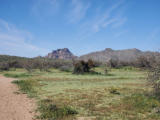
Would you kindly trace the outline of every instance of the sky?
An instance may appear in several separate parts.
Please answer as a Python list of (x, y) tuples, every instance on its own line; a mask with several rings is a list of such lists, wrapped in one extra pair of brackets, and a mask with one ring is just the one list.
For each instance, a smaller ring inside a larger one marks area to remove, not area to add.
[(102, 50), (106, 48), (111, 48), (117, 50), (121, 49), (125, 49), (136, 48), (145, 51), (159, 51), (160, 47), (160, 0), (0, 0), (0, 54), (14, 55), (19, 56), (29, 57), (44, 56), (53, 50), (60, 48), (69, 48), (72, 53), (78, 56), (91, 52), (96, 51)]

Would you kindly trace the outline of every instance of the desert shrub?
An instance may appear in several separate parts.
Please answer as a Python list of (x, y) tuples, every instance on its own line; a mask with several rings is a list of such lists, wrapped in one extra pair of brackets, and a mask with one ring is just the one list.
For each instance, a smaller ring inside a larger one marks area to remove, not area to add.
[(112, 68), (105, 66), (104, 71), (104, 75), (110, 76), (111, 74), (110, 75), (111, 69)]
[(107, 66), (111, 68), (118, 68), (118, 62), (120, 62), (116, 59), (111, 59), (107, 62)]
[(54, 59), (53, 61), (53, 59), (50, 61), (50, 65), (54, 68), (59, 68), (63, 66), (73, 67), (73, 64), (71, 60), (60, 60)]
[(107, 66), (111, 68), (120, 68), (128, 66), (133, 66), (133, 65), (132, 61), (129, 62), (125, 61), (121, 61), (117, 59), (112, 59), (108, 61)]
[(91, 59), (89, 59), (88, 62), (88, 67), (91, 68), (95, 67), (95, 64), (93, 60)]
[(33, 64), (32, 60), (28, 60), (24, 62), (23, 63), (23, 68), (26, 69), (30, 74), (32, 72), (33, 68)]
[(149, 62), (150, 67), (152, 68), (156, 66), (158, 63), (159, 65), (159, 60), (156, 60), (156, 57), (152, 55), (148, 56), (147, 58)]
[(151, 67), (150, 64), (150, 63), (146, 57), (145, 56), (141, 56), (137, 58), (137, 63), (136, 63), (138, 67), (142, 68), (146, 68)]
[(72, 71), (72, 67), (68, 66), (62, 66), (58, 69), (65, 72), (71, 72)]
[(76, 74), (80, 74), (89, 73), (91, 68), (91, 66), (89, 66), (88, 62), (86, 62), (82, 60), (80, 61), (78, 61), (78, 62), (74, 64), (74, 69), (73, 73)]
[(117, 58), (116, 57), (111, 59), (108, 61), (107, 62), (107, 66), (111, 68), (120, 68), (129, 66), (136, 67), (144, 69), (149, 69), (154, 67), (158, 63), (157, 56), (156, 58), (154, 54), (150, 54), (152, 55), (142, 55), (138, 57), (131, 61), (120, 60)]
[(121, 68), (123, 67), (134, 66), (134, 65), (133, 61), (127, 62), (129, 61), (119, 61), (118, 63), (118, 67)]
[(10, 68), (21, 68), (20, 62), (17, 60), (13, 60), (8, 62)]
[(45, 60), (42, 60), (36, 63), (39, 65), (36, 67), (40, 69), (40, 71), (45, 71), (49, 72), (49, 68), (51, 68), (50, 65), (49, 61), (48, 61), (44, 59)]
[(154, 68), (158, 62), (155, 57), (154, 55), (147, 55), (149, 56), (145, 55), (147, 56), (142, 56), (138, 57), (135, 63), (134, 63), (136, 67), (150, 69), (150, 68)]
[[(83, 74), (85, 72), (89, 72), (89, 68), (86, 62), (84, 61), (80, 61), (74, 64), (74, 69), (73, 73), (76, 74)], [(87, 69), (88, 69), (88, 70), (87, 71)]]
[(46, 99), (48, 100), (41, 100), (39, 103), (38, 111), (42, 114), (37, 118), (43, 119), (54, 120), (63, 119), (63, 118), (68, 116), (72, 116), (76, 114), (78, 114), (78, 112), (72, 108), (67, 106), (59, 107), (56, 105), (51, 102), (53, 101)]
[(120, 95), (120, 92), (117, 92), (119, 91), (115, 88), (110, 88), (109, 92), (112, 94), (115, 94)]
[(153, 88), (153, 93), (156, 97), (160, 98), (160, 65), (157, 65), (157, 67), (153, 68), (149, 71), (148, 78), (149, 83)]
[(108, 70), (109, 69), (105, 68), (104, 73), (106, 76), (108, 74)]
[(43, 60), (39, 59), (30, 59), (30, 63), (32, 60), (32, 65), (33, 63), (32, 67), (35, 69), (40, 69), (41, 71), (42, 63)]
[(9, 70), (9, 64), (7, 63), (2, 62), (1, 64), (0, 62), (0, 69), (1, 71), (5, 70)]
[(31, 62), (32, 69), (39, 69), (41, 71), (45, 71), (49, 72), (49, 69), (53, 67), (52, 63), (55, 61), (51, 61), (45, 58), (36, 58), (34, 59), (30, 59), (30, 64)]
[(72, 68), (73, 67), (72, 62), (71, 60), (59, 60), (55, 59), (41, 58), (35, 58), (37, 59), (32, 59), (33, 68), (38, 69), (40, 69), (40, 71), (45, 71), (49, 72), (49, 70), (50, 68), (63, 69), (64, 66), (64, 70), (66, 68)]
[(82, 74), (86, 73), (93, 74), (100, 74), (102, 73), (95, 72), (92, 68), (96, 67), (95, 62), (91, 59), (87, 60), (89, 61), (82, 61), (84, 60), (76, 61), (75, 63), (75, 60), (73, 64), (74, 66), (73, 73), (76, 74)]
[(17, 84), (20, 89), (20, 92), (21, 90), (24, 94), (25, 93), (30, 97), (35, 97), (36, 95), (36, 91), (34, 87), (34, 86), (38, 85), (37, 81), (35, 80), (16, 80), (11, 83)]
[(0, 69), (2, 70), (6, 70), (10, 68), (23, 68), (27, 70), (28, 72), (32, 72), (34, 68), (35, 69), (40, 69), (40, 71), (45, 71), (49, 72), (49, 69), (52, 68), (56, 68), (58, 69), (63, 66), (72, 67), (73, 67), (72, 61), (70, 60), (63, 60), (51, 59), (43, 57), (30, 58), (20, 57), (12, 56), (4, 55), (0, 55)]
[(105, 63), (97, 61), (93, 61), (94, 63), (94, 67), (98, 67), (106, 65), (105, 64)]

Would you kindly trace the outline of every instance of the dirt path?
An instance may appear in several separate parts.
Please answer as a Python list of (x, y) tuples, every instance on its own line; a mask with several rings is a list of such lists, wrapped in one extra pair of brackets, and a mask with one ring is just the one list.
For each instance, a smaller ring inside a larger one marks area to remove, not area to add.
[(33, 120), (34, 112), (33, 113), (35, 106), (34, 101), (29, 99), (25, 94), (15, 94), (14, 91), (15, 93), (18, 89), (17, 86), (11, 83), (14, 79), (10, 78), (7, 78), (0, 75), (0, 120)]

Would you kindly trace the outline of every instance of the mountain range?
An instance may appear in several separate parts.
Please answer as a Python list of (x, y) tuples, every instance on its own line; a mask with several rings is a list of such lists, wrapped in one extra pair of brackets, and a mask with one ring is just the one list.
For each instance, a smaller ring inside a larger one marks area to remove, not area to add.
[(94, 52), (92, 52), (88, 54), (83, 55), (79, 57), (75, 56), (68, 48), (64, 48), (62, 49), (58, 49), (53, 51), (46, 56), (44, 57), (48, 58), (59, 59), (64, 59), (69, 60), (73, 59), (86, 60), (91, 59), (95, 61), (102, 62), (106, 62), (111, 59), (113, 59), (126, 62), (130, 62), (135, 61), (138, 57), (143, 56), (152, 56), (157, 58), (157, 60), (160, 55), (160, 53), (159, 52), (143, 51), (140, 50), (135, 48), (131, 49), (118, 50), (114, 50), (110, 48), (106, 48), (105, 50)]

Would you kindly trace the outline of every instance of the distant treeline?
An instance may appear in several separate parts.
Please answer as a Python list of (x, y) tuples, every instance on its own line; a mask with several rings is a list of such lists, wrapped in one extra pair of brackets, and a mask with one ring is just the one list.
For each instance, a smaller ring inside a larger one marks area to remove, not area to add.
[(110, 60), (106, 62), (107, 66), (109, 66), (113, 68), (118, 68), (126, 66), (131, 66), (140, 68), (149, 69), (154, 67), (158, 64), (160, 64), (160, 59), (157, 57), (151, 55), (145, 56), (142, 56), (144, 55), (138, 57), (133, 61), (128, 62), (117, 59), (110, 59)]
[(0, 70), (9, 70), (11, 68), (24, 68), (29, 71), (33, 69), (38, 69), (47, 71), (50, 68), (57, 68), (62, 69), (62, 68), (66, 69), (64, 68), (69, 68), (73, 67), (72, 61), (70, 60), (63, 60), (51, 59), (42, 57), (30, 58), (21, 57), (13, 56), (4, 55), (0, 55)]
[[(24, 68), (28, 71), (31, 72), (32, 69), (39, 69), (42, 71), (49, 71), (50, 68), (57, 68), (63, 71), (70, 71), (74, 70), (74, 67), (78, 65), (80, 66), (80, 64), (82, 69), (82, 65), (86, 65), (86, 62), (82, 60), (69, 60), (55, 59), (51, 59), (42, 57), (30, 58), (21, 57), (4, 55), (0, 55), (0, 70), (8, 70), (11, 68)], [(93, 62), (94, 66), (106, 66), (112, 68), (118, 68), (126, 66), (130, 66), (142, 68), (152, 68), (156, 65), (160, 63), (158, 59), (156, 57), (152, 56), (139, 56), (135, 61), (127, 62), (121, 61), (117, 59), (111, 59), (105, 63), (102, 63), (90, 60)], [(79, 62), (79, 64), (76, 63)], [(89, 63), (91, 63), (90, 61)]]

